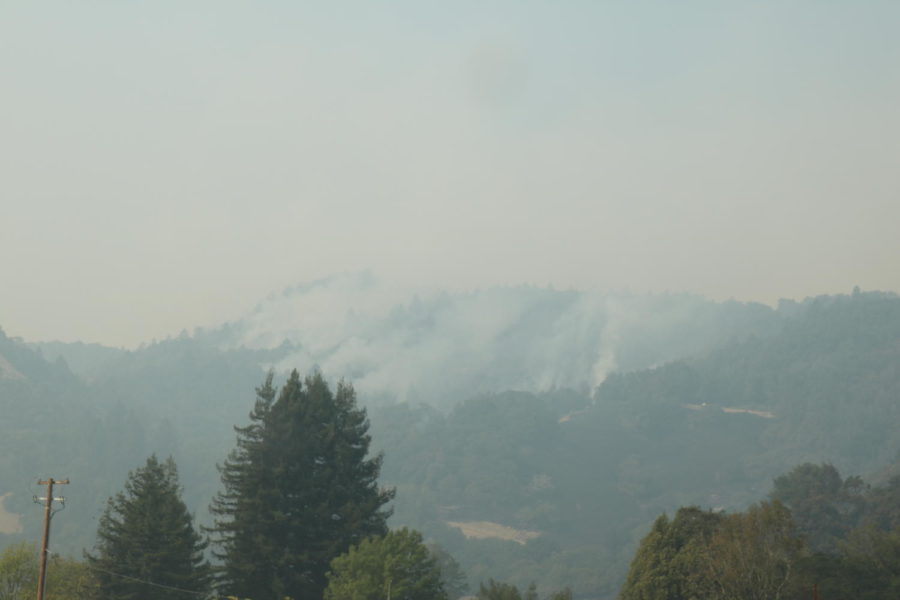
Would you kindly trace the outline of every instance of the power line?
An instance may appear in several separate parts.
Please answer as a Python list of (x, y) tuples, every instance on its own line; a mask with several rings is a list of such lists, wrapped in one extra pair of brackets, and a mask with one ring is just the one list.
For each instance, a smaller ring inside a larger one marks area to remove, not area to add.
[[(44, 530), (42, 543), (40, 572), (38, 582), (38, 600), (43, 600), (46, 574), (46, 562), (48, 554), (49, 531), (51, 518), (56, 511), (52, 511), (52, 505), (55, 500), (65, 506), (65, 497), (53, 497), (53, 486), (69, 484), (69, 480), (56, 480), (50, 477), (46, 480), (39, 480), (38, 485), (47, 485), (47, 496), (41, 498), (34, 496), (34, 502), (43, 502), (45, 507)], [(204, 597), (210, 597), (207, 593), (154, 582), (96, 567), (86, 563), (82, 563), (89, 569), (124, 579), (167, 590)], [(211, 598), (223, 598), (218, 595)], [(224, 597), (227, 599), (232, 597)]]
[(131, 576), (113, 572), (105, 569), (86, 564), (87, 568), (93, 570), (101, 572), (128, 580), (148, 585), (159, 588), (191, 594), (199, 596), (207, 596), (206, 592), (200, 592), (163, 584), (161, 584)]

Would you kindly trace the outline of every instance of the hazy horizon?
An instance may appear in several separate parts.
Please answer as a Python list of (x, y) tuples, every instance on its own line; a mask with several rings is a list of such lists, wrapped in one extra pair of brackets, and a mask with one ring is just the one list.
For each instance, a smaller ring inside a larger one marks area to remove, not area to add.
[(456, 290), (523, 284), (561, 288), (696, 293), (710, 298), (765, 302), (865, 289), (900, 290), (900, 164), (900, 41), (894, 31), (900, 12), (898, 3), (768, 2), (754, 3), (461, 3), (323, 4), (210, 2), (138, 4), (7, 3), (0, 8), (0, 69), (5, 110), (0, 118), (0, 271), (0, 328), (29, 340), (79, 340), (124, 347), (241, 317), (267, 296), (297, 283), (366, 269), (404, 289), (441, 288)]

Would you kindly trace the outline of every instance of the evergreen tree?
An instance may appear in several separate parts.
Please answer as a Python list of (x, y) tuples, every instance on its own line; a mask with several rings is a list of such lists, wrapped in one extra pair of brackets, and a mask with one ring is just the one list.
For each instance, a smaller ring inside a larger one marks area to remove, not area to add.
[(272, 373), (257, 391), (257, 400), (247, 427), (237, 428), (237, 446), (221, 468), (223, 488), (210, 506), (215, 519), (212, 529), (218, 556), (222, 561), (219, 584), (221, 593), (260, 600), (280, 600), (286, 596), (298, 600), (320, 600), (327, 584), (326, 574), (332, 560), (367, 537), (387, 534), (386, 520), (391, 512), (383, 507), (393, 496), (393, 490), (380, 490), (377, 485), (382, 456), (367, 458), (370, 441), (366, 411), (357, 407), (353, 387), (342, 382), (333, 393), (319, 373), (301, 381), (296, 369), (278, 393), (272, 385)]
[(145, 466), (130, 473), (124, 491), (110, 498), (98, 526), (95, 554), (86, 554), (87, 562), (96, 574), (99, 598), (103, 600), (150, 600), (195, 599), (207, 591), (210, 583), (209, 567), (202, 556), (206, 543), (194, 529), (191, 516), (181, 498), (176, 466), (172, 458), (161, 463), (154, 455), (147, 459)]

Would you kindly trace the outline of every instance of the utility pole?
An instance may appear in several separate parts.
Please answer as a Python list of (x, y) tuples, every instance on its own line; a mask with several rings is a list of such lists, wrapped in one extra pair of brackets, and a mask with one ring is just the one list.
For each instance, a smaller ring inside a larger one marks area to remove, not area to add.
[(47, 495), (43, 498), (39, 498), (35, 497), (35, 502), (44, 501), (45, 506), (43, 536), (40, 557), (40, 566), (38, 582), (37, 600), (43, 600), (45, 584), (50, 526), (50, 521), (52, 517), (52, 505), (54, 500), (65, 504), (65, 497), (60, 497), (54, 498), (53, 493), (53, 489), (54, 485), (62, 485), (69, 484), (69, 479), (59, 480), (55, 480), (51, 477), (46, 480), (39, 480), (38, 485), (47, 485)]

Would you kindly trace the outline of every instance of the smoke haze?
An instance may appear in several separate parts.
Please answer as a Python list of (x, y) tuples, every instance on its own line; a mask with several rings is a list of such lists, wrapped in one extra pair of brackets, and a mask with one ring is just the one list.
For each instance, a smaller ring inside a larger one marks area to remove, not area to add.
[(6, 2), (0, 9), (0, 72), (4, 110), (0, 119), (0, 272), (0, 321), (23, 338), (95, 341), (130, 346), (199, 325), (211, 326), (244, 313), (256, 299), (285, 285), (368, 268), (406, 286), (465, 290), (523, 284), (592, 290), (671, 291), (766, 302), (851, 289), (900, 289), (897, 160), (900, 155), (900, 43), (895, 31), (900, 8), (896, 2), (836, 3), (769, 1), (751, 3), (418, 3), (266, 3), (265, 7), (236, 2), (136, 3)]
[(277, 371), (317, 366), (327, 375), (349, 378), (366, 402), (426, 402), (444, 406), (475, 395), (508, 390), (543, 391), (566, 387), (592, 390), (612, 371), (646, 368), (672, 359), (704, 353), (722, 343), (777, 331), (782, 317), (775, 311), (760, 304), (716, 303), (691, 295), (646, 295), (568, 291), (524, 286), (491, 288), (465, 293), (407, 290), (365, 272), (330, 278), (290, 288), (265, 300), (248, 316), (209, 334), (224, 347), (273, 348), (287, 342), (294, 347), (272, 366)]

